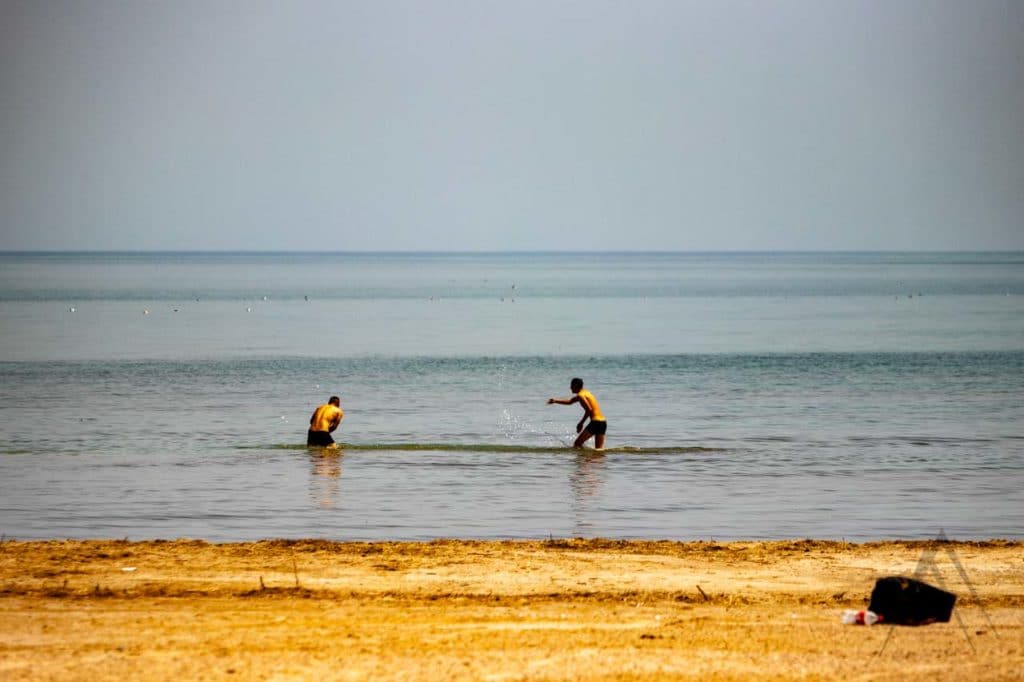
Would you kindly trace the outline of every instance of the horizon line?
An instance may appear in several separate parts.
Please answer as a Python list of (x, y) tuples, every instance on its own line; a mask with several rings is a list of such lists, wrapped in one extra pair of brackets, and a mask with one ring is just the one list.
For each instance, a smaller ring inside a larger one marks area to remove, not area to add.
[(544, 254), (619, 255), (739, 254), (905, 254), (909, 253), (928, 254), (983, 253), (987, 254), (1008, 253), (1024, 253), (1024, 247), (1001, 249), (696, 249), (688, 250), (666, 249), (662, 250), (632, 249), (615, 250), (534, 249), (484, 250), (421, 250), (411, 249), (367, 250), (243, 249), (0, 249), (0, 254), (239, 254), (352, 255), (461, 255)]

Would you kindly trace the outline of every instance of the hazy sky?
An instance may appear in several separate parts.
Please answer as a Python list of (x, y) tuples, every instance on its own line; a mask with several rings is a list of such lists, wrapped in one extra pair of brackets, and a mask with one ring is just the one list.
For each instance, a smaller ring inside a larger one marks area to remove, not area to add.
[(1013, 0), (600, 1), (456, 0), (276, 1), (0, 0), (0, 249), (525, 250), (1024, 249), (1024, 2)]

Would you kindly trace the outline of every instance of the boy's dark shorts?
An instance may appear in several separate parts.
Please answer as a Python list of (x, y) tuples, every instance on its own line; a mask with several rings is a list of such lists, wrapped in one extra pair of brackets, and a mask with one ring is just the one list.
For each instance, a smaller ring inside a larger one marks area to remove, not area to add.
[(334, 444), (334, 441), (329, 432), (323, 431), (315, 431), (309, 430), (307, 433), (307, 446), (328, 446)]
[(587, 431), (595, 435), (605, 435), (607, 430), (607, 421), (597, 421), (591, 420), (585, 429)]

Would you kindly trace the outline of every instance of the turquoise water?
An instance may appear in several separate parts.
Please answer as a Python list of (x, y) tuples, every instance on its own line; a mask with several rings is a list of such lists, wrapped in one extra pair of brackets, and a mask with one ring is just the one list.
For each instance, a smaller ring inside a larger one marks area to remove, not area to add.
[[(199, 537), (217, 541), (280, 537), (396, 539), (583, 536), (693, 539), (824, 537), (855, 539), (934, 537), (942, 529), (953, 539), (1024, 536), (1024, 253), (884, 254), (0, 254), (0, 532), (7, 537)], [(549, 396), (567, 396), (571, 377), (581, 375), (600, 400), (610, 423), (606, 453), (571, 451), (579, 408), (545, 405)], [(328, 456), (303, 446), (309, 412), (332, 393), (340, 395), (347, 415), (336, 437), (345, 445)]]

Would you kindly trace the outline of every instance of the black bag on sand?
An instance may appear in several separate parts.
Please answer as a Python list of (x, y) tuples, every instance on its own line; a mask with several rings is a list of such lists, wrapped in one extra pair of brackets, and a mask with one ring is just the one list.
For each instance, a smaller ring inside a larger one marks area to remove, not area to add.
[(880, 616), (882, 623), (904, 625), (922, 625), (935, 622), (949, 622), (956, 599), (956, 595), (911, 578), (895, 576), (878, 579), (872, 592), (869, 609)]

